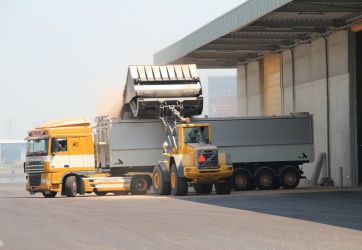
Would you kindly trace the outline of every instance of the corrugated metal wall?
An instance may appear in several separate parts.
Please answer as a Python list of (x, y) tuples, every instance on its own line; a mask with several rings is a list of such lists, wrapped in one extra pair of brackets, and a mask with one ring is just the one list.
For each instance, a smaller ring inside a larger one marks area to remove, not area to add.
[(268, 116), (277, 115), (281, 115), (281, 100), (280, 77), (280, 54), (276, 54), (264, 58), (264, 115)]

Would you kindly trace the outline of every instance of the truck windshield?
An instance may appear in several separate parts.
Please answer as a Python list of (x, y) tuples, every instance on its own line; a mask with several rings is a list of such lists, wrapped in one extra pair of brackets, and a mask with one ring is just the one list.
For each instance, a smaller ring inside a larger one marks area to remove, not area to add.
[(27, 143), (27, 152), (26, 156), (44, 156), (48, 155), (48, 144), (49, 140), (47, 139), (42, 139), (38, 140), (28, 140)]
[(184, 139), (185, 143), (204, 143), (208, 144), (209, 143), (208, 132), (208, 127), (204, 126), (200, 127), (190, 127), (184, 128), (184, 134), (185, 138)]

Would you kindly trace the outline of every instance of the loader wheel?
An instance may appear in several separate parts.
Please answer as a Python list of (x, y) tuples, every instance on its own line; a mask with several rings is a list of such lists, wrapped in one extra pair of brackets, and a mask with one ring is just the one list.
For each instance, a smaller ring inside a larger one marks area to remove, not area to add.
[(254, 182), (256, 186), (259, 190), (272, 190), (275, 185), (276, 179), (274, 173), (269, 169), (262, 169), (257, 173), (255, 177)]
[(300, 176), (298, 172), (293, 168), (290, 168), (290, 167), (283, 170), (279, 178), (280, 185), (285, 189), (293, 189), (298, 186), (298, 185), (300, 181)]
[(57, 194), (57, 192), (49, 191), (48, 193), (44, 192), (42, 192), (43, 196), (46, 198), (54, 198)]
[(131, 194), (136, 195), (142, 195), (146, 194), (149, 189), (148, 179), (147, 177), (149, 176), (138, 175), (136, 175), (132, 177), (131, 182)]
[(210, 194), (212, 192), (213, 184), (206, 184), (204, 185), (195, 185), (194, 188), (196, 194)]
[(233, 183), (232, 186), (233, 190), (238, 191), (247, 190), (251, 187), (252, 183), (252, 179), (250, 175), (247, 171), (241, 170), (236, 170), (233, 174), (231, 178)]
[(93, 192), (98, 196), (104, 196), (109, 192), (96, 191)]
[(160, 166), (155, 166), (153, 172), (153, 185), (154, 193), (157, 195), (169, 195), (171, 192), (171, 186), (170, 182), (166, 182), (163, 177), (163, 174)]
[(177, 169), (175, 164), (173, 164), (171, 168), (171, 194), (175, 196), (183, 196), (187, 195), (188, 191), (188, 186), (187, 179), (183, 177), (179, 177), (177, 173)]
[(231, 193), (232, 187), (232, 178), (227, 178), (229, 179), (225, 179), (225, 182), (221, 182), (215, 183), (215, 190), (218, 195), (227, 195)]
[(65, 193), (67, 197), (75, 197), (77, 193), (77, 186), (76, 177), (74, 176), (70, 176), (66, 179), (65, 188)]

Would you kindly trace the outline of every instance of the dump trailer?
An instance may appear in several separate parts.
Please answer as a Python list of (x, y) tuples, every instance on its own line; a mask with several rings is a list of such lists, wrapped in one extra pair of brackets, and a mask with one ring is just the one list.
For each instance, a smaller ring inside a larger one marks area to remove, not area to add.
[(230, 154), (233, 162), (234, 172), (232, 177), (233, 183), (233, 189), (237, 191), (257, 188), (262, 190), (279, 188), (292, 189), (298, 185), (301, 178), (305, 178), (300, 167), (305, 163), (309, 163), (314, 161), (313, 116), (308, 113), (297, 113), (286, 116), (254, 117), (209, 118), (196, 119), (192, 122), (210, 123), (213, 128), (213, 143), (218, 146), (220, 152), (225, 152)]

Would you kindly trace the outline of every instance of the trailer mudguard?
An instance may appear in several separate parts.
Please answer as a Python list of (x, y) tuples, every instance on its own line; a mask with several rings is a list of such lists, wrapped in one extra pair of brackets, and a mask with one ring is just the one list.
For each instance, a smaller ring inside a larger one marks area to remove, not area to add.
[(168, 166), (168, 161), (161, 161), (158, 164), (159, 167), (160, 165), (160, 169), (161, 168), (164, 181), (169, 182), (170, 182), (170, 172)]

